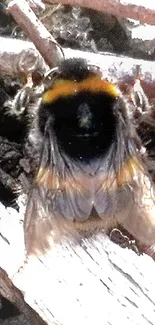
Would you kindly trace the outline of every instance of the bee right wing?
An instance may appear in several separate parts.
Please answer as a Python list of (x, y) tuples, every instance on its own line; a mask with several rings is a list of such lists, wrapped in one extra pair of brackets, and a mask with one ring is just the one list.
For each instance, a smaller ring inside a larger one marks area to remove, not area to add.
[[(147, 169), (138, 155), (129, 156), (122, 166), (120, 165), (116, 173), (107, 178), (106, 182), (103, 182), (98, 191), (96, 189), (96, 194), (95, 207), (100, 217), (109, 221), (110, 217), (113, 215), (117, 222), (119, 224), (133, 236), (139, 243), (147, 245), (155, 245), (155, 188)], [(107, 201), (106, 210), (103, 203), (105, 196), (105, 189), (107, 193)]]

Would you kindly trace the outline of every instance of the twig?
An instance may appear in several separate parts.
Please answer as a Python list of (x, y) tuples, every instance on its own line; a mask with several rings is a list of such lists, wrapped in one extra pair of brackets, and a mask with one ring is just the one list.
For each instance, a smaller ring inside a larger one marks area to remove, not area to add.
[[(75, 6), (87, 7), (93, 9), (113, 15), (121, 17), (129, 18), (133, 19), (138, 20), (143, 24), (146, 23), (151, 25), (155, 25), (155, 6), (153, 0), (152, 2), (143, 0), (137, 3), (137, 0), (132, 0), (130, 4), (130, 0), (76, 0), (62, 0), (58, 2), (62, 3), (60, 4), (69, 4)], [(57, 0), (42, 0), (44, 1), (42, 2), (54, 4), (52, 3), (56, 3), (59, 1)]]
[(28, 4), (25, 0), (14, 0), (9, 2), (8, 10), (13, 16), (16, 21), (23, 29), (29, 36), (32, 41), (35, 45), (38, 50), (43, 57), (47, 64), (51, 67), (55, 65), (62, 59), (63, 55), (61, 48), (51, 35), (44, 26), (38, 19), (35, 14), (31, 9)]

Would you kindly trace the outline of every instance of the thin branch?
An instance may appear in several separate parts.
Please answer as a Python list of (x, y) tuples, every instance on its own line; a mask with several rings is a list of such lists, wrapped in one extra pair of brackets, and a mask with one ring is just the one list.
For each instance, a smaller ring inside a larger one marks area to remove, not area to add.
[[(69, 4), (75, 6), (85, 7), (93, 9), (102, 12), (121, 17), (129, 18), (134, 19), (139, 21), (143, 24), (146, 23), (151, 25), (155, 25), (155, 5), (153, 1), (148, 1), (148, 2), (144, 0), (139, 1), (137, 0), (132, 0), (130, 3), (130, 0), (63, 0), (59, 1), (62, 4)], [(44, 1), (42, 2), (54, 4), (52, 3), (58, 3), (58, 1), (59, 0), (42, 0)]]
[(45, 60), (47, 64), (51, 67), (59, 62), (63, 56), (63, 54), (59, 45), (58, 44), (44, 26), (38, 19), (34, 12), (31, 9), (28, 4), (25, 0), (14, 0), (9, 2), (8, 10), (13, 16), (16, 21), (19, 25), (27, 34), (35, 45), (38, 50)]

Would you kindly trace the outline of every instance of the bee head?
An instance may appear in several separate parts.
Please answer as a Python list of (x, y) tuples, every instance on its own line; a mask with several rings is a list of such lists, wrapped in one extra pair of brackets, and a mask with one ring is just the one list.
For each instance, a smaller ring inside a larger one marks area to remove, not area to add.
[(85, 61), (77, 59), (79, 60), (67, 60), (62, 63), (58, 75), (51, 88), (44, 93), (41, 105), (39, 111), (39, 127), (42, 134), (45, 134), (45, 129), (55, 135), (59, 146), (62, 150), (73, 158), (85, 160), (94, 158), (97, 156), (105, 154), (112, 144), (116, 136), (117, 122), (117, 114), (115, 109), (115, 105), (119, 97), (119, 91), (116, 86), (102, 79), (100, 75), (93, 72), (87, 65)]

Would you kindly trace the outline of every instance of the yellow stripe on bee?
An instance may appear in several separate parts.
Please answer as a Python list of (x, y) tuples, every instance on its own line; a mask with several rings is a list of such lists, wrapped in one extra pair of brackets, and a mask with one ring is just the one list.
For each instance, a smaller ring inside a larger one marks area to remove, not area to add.
[(47, 90), (43, 95), (43, 103), (48, 104), (49, 104), (58, 99), (62, 97), (73, 96), (80, 92), (84, 92), (97, 93), (102, 92), (100, 93), (105, 93), (113, 97), (116, 97), (120, 95), (120, 92), (117, 86), (107, 81), (103, 80), (102, 80), (97, 76), (93, 76), (79, 82), (75, 81), (65, 80), (62, 83), (62, 79), (57, 81), (52, 89)]
[[(138, 178), (140, 174), (144, 174), (144, 169), (141, 163), (136, 156), (133, 156), (128, 158), (120, 169), (116, 174), (114, 172), (110, 174), (105, 175), (105, 174), (101, 175), (103, 176), (103, 180), (102, 187), (103, 192), (117, 190), (117, 188), (123, 186), (127, 184), (132, 184), (133, 179), (137, 177)], [(44, 169), (40, 168), (36, 177), (35, 181), (38, 185), (42, 185), (43, 186), (49, 190), (62, 190), (65, 188), (72, 188), (72, 190), (82, 192), (83, 188), (83, 184), (87, 184), (87, 176), (83, 174), (82, 174), (80, 178), (76, 181), (69, 177), (65, 180), (62, 180), (54, 175), (50, 169), (51, 168), (46, 168)], [(101, 182), (101, 177), (100, 180)]]
[(52, 170), (49, 169), (51, 168), (46, 168), (44, 169), (40, 168), (36, 177), (35, 181), (40, 187), (40, 185), (44, 187), (49, 190), (62, 190), (67, 188), (71, 188), (75, 190), (77, 193), (77, 191), (81, 192), (83, 188), (83, 184), (85, 180), (85, 175), (82, 175), (82, 177), (80, 180), (82, 181), (81, 184), (79, 182), (73, 181), (74, 180), (70, 177), (67, 178), (67, 180), (63, 180), (58, 177), (54, 174), (53, 175)]
[(51, 189), (53, 188), (55, 184), (54, 183), (54, 179), (50, 169), (48, 168), (44, 169), (40, 168), (36, 177), (36, 180), (35, 180), (37, 184), (45, 186), (47, 189)]
[(116, 176), (116, 180), (119, 187), (120, 186), (130, 183), (135, 175), (135, 178), (139, 173), (140, 170), (143, 174), (144, 173), (144, 169), (142, 165), (136, 156), (131, 156), (133, 157), (129, 157), (124, 163), (122, 167), (119, 171)]
[(138, 181), (139, 176), (143, 174), (144, 174), (144, 169), (141, 163), (137, 157), (136, 156), (132, 156), (127, 159), (117, 173), (114, 173), (114, 171), (110, 174), (106, 176), (105, 177), (103, 181), (102, 188), (103, 192), (109, 191), (113, 191), (117, 190), (118, 187), (122, 187), (126, 185), (127, 184), (131, 184), (132, 187), (132, 182), (135, 178), (135, 181)]

